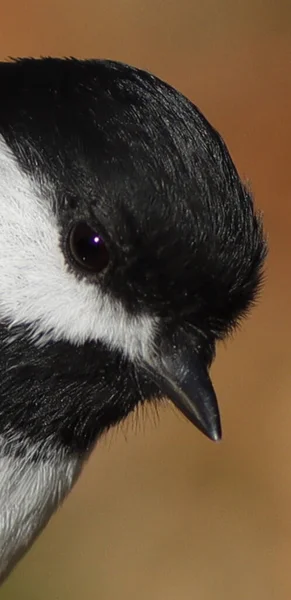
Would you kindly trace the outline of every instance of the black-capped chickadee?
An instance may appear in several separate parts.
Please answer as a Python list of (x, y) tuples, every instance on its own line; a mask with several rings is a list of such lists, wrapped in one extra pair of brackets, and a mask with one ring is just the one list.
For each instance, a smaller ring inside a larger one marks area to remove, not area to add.
[(260, 287), (266, 247), (261, 221), (254, 209), (252, 197), (240, 179), (222, 139), (192, 103), (167, 84), (148, 73), (110, 60), (20, 59), (0, 64), (0, 374), (0, 579), (5, 577), (35, 538), (74, 483), (86, 458), (102, 433), (125, 418), (138, 404), (168, 397), (200, 430), (214, 440), (220, 439), (220, 420), (215, 394), (208, 374), (217, 341), (225, 338), (252, 304)]

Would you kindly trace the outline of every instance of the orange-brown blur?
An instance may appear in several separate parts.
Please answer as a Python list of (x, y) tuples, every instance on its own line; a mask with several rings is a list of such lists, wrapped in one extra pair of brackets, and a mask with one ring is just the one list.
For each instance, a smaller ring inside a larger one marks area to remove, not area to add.
[(242, 175), (250, 181), (258, 205), (263, 211), (270, 247), (266, 284), (260, 303), (242, 329), (226, 347), (221, 347), (213, 371), (213, 378), (219, 398), (223, 422), (224, 438), (221, 444), (213, 444), (170, 408), (160, 410), (159, 424), (152, 411), (145, 422), (143, 415), (133, 417), (119, 430), (108, 436), (97, 448), (75, 489), (33, 548), (1, 590), (1, 600), (265, 600), (288, 600), (291, 596), (291, 298), (291, 7), (289, 0), (245, 0), (241, 2), (206, 0), (84, 0), (80, 2), (73, 0), (2, 0), (0, 10), (0, 57), (49, 55), (114, 58), (151, 70), (189, 96), (223, 135)]

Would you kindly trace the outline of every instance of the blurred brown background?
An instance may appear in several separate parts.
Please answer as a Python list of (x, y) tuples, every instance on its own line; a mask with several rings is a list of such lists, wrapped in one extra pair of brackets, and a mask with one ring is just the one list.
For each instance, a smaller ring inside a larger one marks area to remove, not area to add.
[(264, 210), (271, 251), (268, 265), (267, 284), (260, 304), (242, 330), (226, 348), (221, 348), (213, 372), (223, 417), (224, 441), (219, 445), (212, 444), (170, 409), (161, 411), (159, 424), (150, 413), (146, 424), (133, 418), (119, 431), (114, 433), (100, 444), (74, 491), (32, 550), (0, 592), (1, 600), (124, 600), (272, 600), (288, 600), (291, 596), (291, 354), (290, 341), (291, 313), (290, 233), (291, 217), (291, 5), (288, 0), (219, 0), (185, 0), (161, 2), (157, 0), (41, 0), (14, 1), (2, 0), (0, 10), (0, 56), (72, 55), (114, 58), (151, 70), (181, 90), (195, 102), (224, 136), (242, 175), (251, 181), (258, 205)]

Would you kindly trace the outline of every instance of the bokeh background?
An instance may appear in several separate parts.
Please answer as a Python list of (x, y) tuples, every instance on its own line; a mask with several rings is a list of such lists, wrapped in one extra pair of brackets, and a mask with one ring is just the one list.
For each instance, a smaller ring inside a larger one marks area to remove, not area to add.
[(263, 209), (270, 246), (266, 286), (261, 302), (241, 331), (226, 347), (221, 347), (212, 373), (220, 401), (224, 430), (224, 442), (215, 446), (169, 408), (160, 410), (160, 423), (150, 412), (147, 421), (131, 418), (121, 430), (114, 432), (99, 444), (74, 491), (33, 548), (1, 590), (1, 600), (137, 600), (261, 600), (288, 600), (291, 596), (291, 370), (290, 332), (291, 328), (291, 233), (291, 5), (289, 0), (178, 0), (81, 0), (13, 0), (2, 0), (0, 7), (0, 57), (31, 55), (70, 55), (119, 59), (150, 70), (177, 87), (194, 101), (223, 135), (242, 175), (251, 182), (258, 206)]

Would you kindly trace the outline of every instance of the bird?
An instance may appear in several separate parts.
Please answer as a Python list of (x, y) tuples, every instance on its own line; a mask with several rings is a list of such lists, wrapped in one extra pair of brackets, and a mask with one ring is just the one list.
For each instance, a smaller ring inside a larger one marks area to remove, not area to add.
[(216, 442), (222, 437), (218, 401), (209, 374), (218, 343), (228, 337), (248, 314), (257, 299), (263, 284), (267, 245), (261, 213), (256, 209), (251, 190), (239, 175), (223, 138), (190, 99), (150, 72), (115, 60), (41, 57), (12, 59), (0, 63), (1, 94), (0, 99), (0, 556), (0, 581), (4, 581), (33, 543), (72, 488), (97, 442), (109, 429), (122, 422), (137, 406), (171, 402), (203, 433)]

